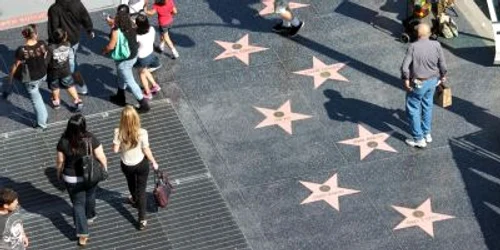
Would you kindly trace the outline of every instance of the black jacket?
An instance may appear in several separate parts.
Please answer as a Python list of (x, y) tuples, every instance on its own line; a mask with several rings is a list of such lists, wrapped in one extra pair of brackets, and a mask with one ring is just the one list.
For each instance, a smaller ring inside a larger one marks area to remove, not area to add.
[(57, 28), (61, 28), (65, 30), (68, 34), (68, 38), (71, 44), (74, 45), (79, 42), (80, 38), (80, 25), (89, 33), (93, 30), (93, 24), (89, 14), (87, 10), (80, 0), (57, 0), (53, 5), (51, 5), (48, 11), (48, 32), (49, 42), (52, 42), (52, 34)]

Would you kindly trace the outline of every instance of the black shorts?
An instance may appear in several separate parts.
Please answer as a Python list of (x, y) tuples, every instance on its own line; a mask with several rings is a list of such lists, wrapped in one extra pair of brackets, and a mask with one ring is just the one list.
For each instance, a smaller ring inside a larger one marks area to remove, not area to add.
[(159, 29), (160, 34), (163, 35), (164, 33), (168, 33), (170, 29), (173, 26), (170, 24), (168, 25), (162, 26), (160, 25), (158, 29)]

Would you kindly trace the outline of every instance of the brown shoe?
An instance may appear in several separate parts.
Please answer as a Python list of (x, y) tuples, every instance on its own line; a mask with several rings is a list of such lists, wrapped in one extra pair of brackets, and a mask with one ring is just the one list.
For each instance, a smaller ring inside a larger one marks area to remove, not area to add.
[(82, 246), (86, 246), (87, 245), (88, 237), (79, 237), (78, 245)]

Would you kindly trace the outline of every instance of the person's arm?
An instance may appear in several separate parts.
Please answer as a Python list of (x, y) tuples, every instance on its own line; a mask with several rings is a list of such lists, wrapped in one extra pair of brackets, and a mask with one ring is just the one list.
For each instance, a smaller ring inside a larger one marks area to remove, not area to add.
[(22, 227), (23, 244), (26, 249), (29, 245), (29, 240), (26, 234), (24, 228), (24, 224)]
[(57, 176), (59, 180), (62, 178), (63, 166), (65, 158), (64, 154), (62, 152), (58, 151), (57, 150), (56, 164)]
[(114, 130), (113, 143), (113, 151), (114, 153), (118, 153), (120, 149), (120, 142), (118, 138), (119, 132), (119, 130), (117, 129)]
[(142, 151), (146, 157), (151, 163), (154, 169), (154, 170), (158, 170), (158, 165), (155, 159), (149, 146), (148, 147), (144, 147), (143, 146)]
[(147, 16), (151, 16), (150, 17), (155, 15), (157, 13), (156, 9), (152, 8), (153, 9), (149, 9), (145, 8), (144, 11), (147, 15)]
[(174, 15), (177, 15), (178, 13), (178, 11), (176, 7), (174, 7), (172, 11), (173, 16)]
[(80, 19), (80, 23), (83, 27), (87, 33), (87, 35), (91, 38), (95, 37), (94, 36), (93, 29), (93, 23), (91, 18), (87, 10), (81, 1), (75, 1), (75, 4), (78, 4), (78, 16)]
[(117, 29), (112, 31), (109, 43), (103, 48), (102, 53), (103, 54), (107, 54), (113, 50), (114, 50), (115, 47), (117, 43), (118, 39), (118, 31)]
[(60, 21), (58, 17), (54, 17), (53, 14), (53, 7), (50, 7), (48, 11), (48, 21), (47, 23), (48, 39), (51, 44), (53, 41), (53, 33), (59, 26), (60, 28)]
[(107, 159), (104, 153), (102, 145), (99, 145), (98, 147), (93, 150), (94, 156), (100, 163), (103, 168), (107, 170)]
[(447, 67), (446, 62), (443, 51), (441, 46), (439, 44), (438, 51), (438, 65), (440, 73), (440, 78), (442, 82), (445, 82), (446, 78), (447, 71)]
[(11, 67), (9, 74), (9, 84), (12, 84), (15, 72), (19, 69), (18, 68), (21, 64), (21, 60), (17, 59), (16, 58), (12, 66)]
[(412, 45), (411, 44), (407, 51), (406, 55), (403, 61), (402, 68), (401, 66), (402, 77), (404, 81), (404, 86), (407, 91), (411, 91), (412, 89), (410, 85), (410, 66), (412, 62), (413, 58), (413, 53), (414, 49)]
[(148, 135), (147, 131), (146, 130), (142, 136), (142, 139), (140, 143), (141, 143), (142, 151), (145, 156), (151, 163), (154, 169), (154, 170), (158, 170), (158, 165), (155, 159), (149, 146)]

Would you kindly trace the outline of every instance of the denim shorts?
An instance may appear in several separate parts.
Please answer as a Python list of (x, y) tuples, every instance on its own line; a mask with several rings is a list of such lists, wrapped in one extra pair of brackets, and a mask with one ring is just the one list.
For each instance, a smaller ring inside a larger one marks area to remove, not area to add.
[(280, 14), (288, 10), (288, 0), (275, 0), (274, 5), (274, 12), (278, 14)]
[(155, 68), (159, 66), (160, 64), (158, 57), (152, 53), (151, 54), (144, 58), (137, 58), (137, 61), (134, 66), (136, 68)]
[(74, 86), (74, 81), (72, 75), (67, 75), (69, 76), (59, 78), (51, 79), (49, 80), (48, 85), (49, 83), (49, 88), (53, 90), (53, 89), (57, 89), (61, 88), (66, 89)]
[(170, 29), (172, 26), (173, 25), (169, 24), (164, 26), (159, 25), (159, 31), (162, 36), (164, 33), (168, 33)]

